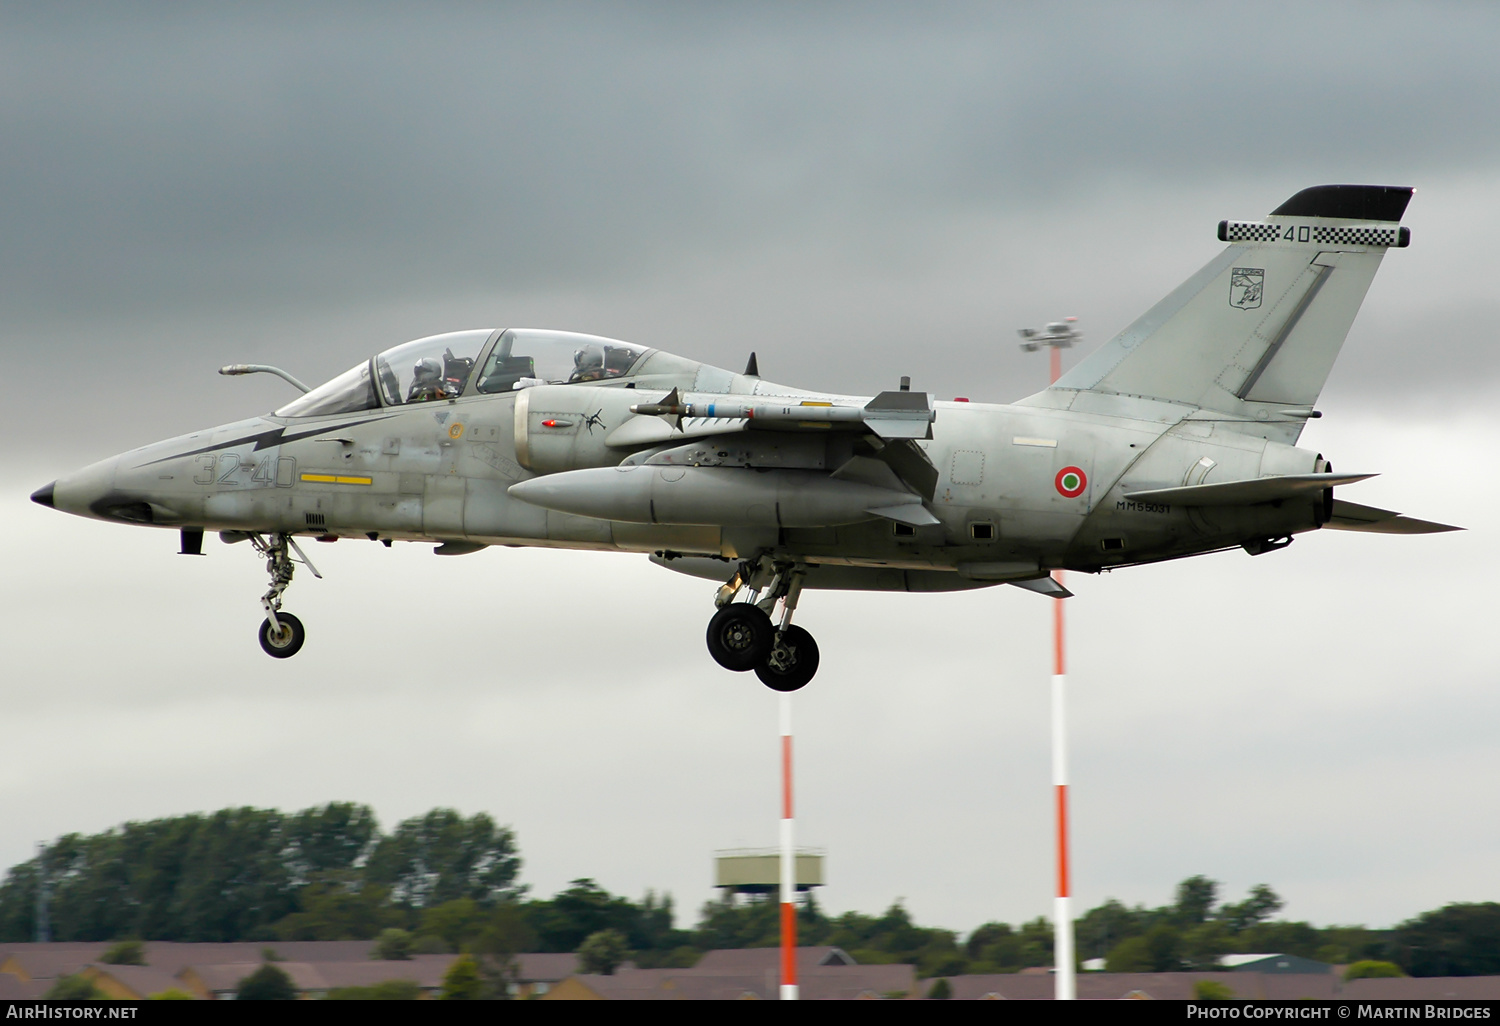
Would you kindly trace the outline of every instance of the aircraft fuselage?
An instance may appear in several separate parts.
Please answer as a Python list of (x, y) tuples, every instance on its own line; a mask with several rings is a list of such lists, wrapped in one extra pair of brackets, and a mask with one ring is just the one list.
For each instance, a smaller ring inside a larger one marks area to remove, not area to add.
[[(734, 524), (732, 515), (700, 524), (611, 519), (543, 508), (510, 495), (511, 486), (537, 477), (635, 463), (639, 475), (713, 470), (718, 491), (758, 488), (767, 476), (804, 474), (899, 490), (904, 484), (883, 461), (860, 453), (855, 432), (796, 433), (757, 429), (693, 436), (656, 417), (619, 443), (632, 406), (658, 398), (662, 390), (573, 384), (541, 385), (498, 396), (479, 395), (317, 418), (256, 417), (150, 445), (96, 464), (55, 483), (53, 501), (61, 511), (162, 527), (449, 543), (450, 550), (483, 545), (531, 545), (747, 559), (761, 552), (811, 565), (807, 586), (946, 591), (1038, 576), (1054, 568), (1087, 571), (1183, 556), (1314, 529), (1326, 519), (1322, 496), (1274, 505), (1206, 508), (1128, 500), (1127, 492), (1323, 470), (1318, 454), (1191, 416), (1191, 409), (1150, 403), (1155, 419), (1015, 405), (936, 402), (931, 439), (918, 441), (936, 477), (927, 506), (938, 523), (914, 526), (858, 512), (853, 522), (810, 523), (790, 508)], [(755, 396), (805, 402), (811, 394), (752, 381)], [(695, 460), (664, 466), (646, 463), (653, 455), (693, 445)], [(862, 406), (863, 398), (819, 396), (817, 400)]]

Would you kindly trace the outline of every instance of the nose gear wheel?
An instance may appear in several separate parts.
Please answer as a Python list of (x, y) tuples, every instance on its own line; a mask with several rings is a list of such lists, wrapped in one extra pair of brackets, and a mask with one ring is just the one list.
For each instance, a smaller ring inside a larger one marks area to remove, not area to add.
[(305, 640), (305, 630), (300, 620), (292, 614), (280, 611), (277, 616), (278, 629), (269, 618), (262, 622), (259, 631), (259, 639), (262, 649), (273, 658), (289, 658), (300, 650)]

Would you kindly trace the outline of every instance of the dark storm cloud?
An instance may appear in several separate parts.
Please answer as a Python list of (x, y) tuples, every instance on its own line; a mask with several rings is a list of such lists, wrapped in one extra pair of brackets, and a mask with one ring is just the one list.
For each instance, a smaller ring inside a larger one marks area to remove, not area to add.
[(1500, 74), (1490, 55), (1498, 18), (1490, 9), (1363, 8), (1256, 5), (1050, 8), (817, 6), (721, 7), (577, 5), (387, 9), (368, 5), (239, 9), (105, 6), (9, 10), (0, 51), (0, 181), (7, 203), (0, 280), (12, 316), (238, 302), (314, 302), (409, 290), (585, 283), (682, 265), (774, 240), (831, 239), (858, 260), (879, 259), (880, 247), (976, 214), (1067, 201), (1111, 181), (1134, 180), (1170, 190), (1209, 177), (1251, 174), (1266, 182), (1256, 205), (1284, 199), (1285, 181), (1449, 167), (1492, 159), (1497, 142), (1487, 124)]

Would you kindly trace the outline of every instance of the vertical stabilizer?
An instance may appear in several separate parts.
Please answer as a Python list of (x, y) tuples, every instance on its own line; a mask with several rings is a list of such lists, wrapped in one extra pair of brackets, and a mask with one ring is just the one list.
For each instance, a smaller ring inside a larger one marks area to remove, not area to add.
[(1409, 245), (1409, 229), (1398, 226), (1413, 190), (1407, 187), (1332, 185), (1302, 190), (1261, 221), (1221, 221), (1217, 237), (1229, 244), (1225, 251), (1057, 382), (1055, 389), (1114, 393), (1177, 402), (1256, 420), (1288, 410), (1310, 410), (1317, 399), (1386, 249)]

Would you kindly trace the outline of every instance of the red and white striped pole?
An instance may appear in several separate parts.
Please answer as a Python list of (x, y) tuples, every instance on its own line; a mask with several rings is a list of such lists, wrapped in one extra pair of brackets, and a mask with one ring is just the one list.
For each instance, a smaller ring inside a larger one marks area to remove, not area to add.
[[(1057, 872), (1057, 885), (1054, 909), (1054, 997), (1059, 1000), (1076, 1000), (1076, 985), (1074, 959), (1074, 925), (1071, 917), (1068, 830), (1068, 794), (1066, 736), (1066, 684), (1064, 614), (1063, 599), (1054, 599), (1054, 662), (1051, 687), (1052, 772), (1055, 799)], [(1040, 329), (1021, 329), (1023, 351), (1031, 352), (1044, 346), (1049, 349), (1050, 379), (1054, 386), (1061, 375), (1061, 349), (1070, 347), (1082, 336), (1073, 326), (1078, 318), (1070, 316), (1063, 321), (1051, 323)], [(1052, 577), (1061, 586), (1064, 576), (1063, 570), (1053, 570)]]
[[(1054, 911), (1055, 999), (1072, 1000), (1076, 998), (1073, 921), (1071, 917), (1069, 865), (1065, 693), (1066, 684), (1064, 635), (1064, 608), (1062, 599), (1054, 599), (1054, 670), (1051, 683), (1052, 771), (1056, 802), (1057, 860), (1057, 893)], [(1061, 586), (1064, 572), (1056, 569), (1051, 576)]]
[(785, 1000), (799, 1000), (796, 963), (796, 885), (794, 841), (791, 710), (791, 694), (782, 692), (779, 696), (782, 773), (782, 817), (780, 823), (780, 856), (781, 974), (780, 999)]

